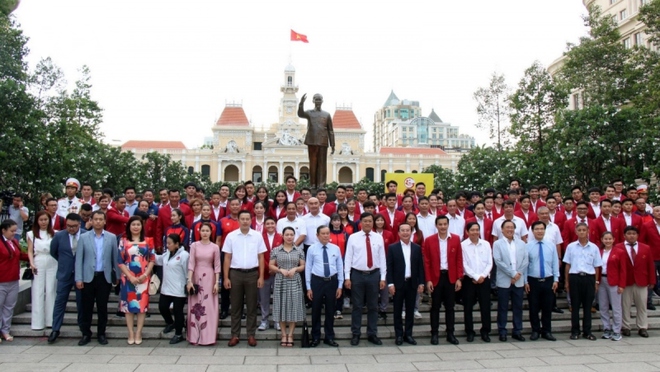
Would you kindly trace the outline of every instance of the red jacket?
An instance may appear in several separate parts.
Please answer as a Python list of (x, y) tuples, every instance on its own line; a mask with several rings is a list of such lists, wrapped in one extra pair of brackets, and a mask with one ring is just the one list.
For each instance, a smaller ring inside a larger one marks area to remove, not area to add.
[[(620, 249), (616, 249), (616, 245), (611, 251), (607, 263), (607, 276), (608, 284), (612, 287), (620, 286), (621, 288), (625, 288), (626, 284), (626, 261), (627, 252), (623, 251)], [(603, 249), (600, 249), (601, 258), (603, 254)]]
[(320, 208), (322, 213), (329, 217), (334, 213), (336, 212), (336, 204), (334, 203), (330, 203), (326, 202)]
[(224, 217), (227, 215), (227, 208), (225, 207), (219, 206), (218, 215), (217, 217), (213, 206), (211, 206), (211, 215), (210, 219), (213, 221), (218, 222)]
[(278, 215), (277, 210), (277, 206), (274, 202), (270, 207), (267, 215), (275, 219), (276, 221), (283, 218), (286, 218), (286, 206), (282, 207)]
[(394, 217), (393, 226), (391, 226), (389, 211), (386, 209), (381, 213), (385, 220), (385, 224), (384, 229), (390, 231), (395, 235), (395, 239), (398, 240), (398, 233), (399, 225), (405, 222), (405, 215), (402, 211), (395, 210)]
[(385, 249), (385, 253), (387, 256), (388, 249), (390, 245), (394, 244), (399, 240), (395, 239), (395, 238), (393, 233), (389, 231), (384, 229), (381, 234), (383, 238)]
[(546, 204), (546, 203), (540, 199), (537, 199), (537, 200), (536, 204), (533, 203), (530, 197), (530, 210), (531, 210), (535, 213), (537, 213), (538, 209), (539, 208), (547, 205)]
[(651, 221), (642, 225), (642, 228), (640, 232), (640, 236), (639, 240), (650, 247), (654, 261), (660, 261), (660, 235), (656, 227), (655, 221)]
[[(656, 282), (655, 267), (650, 247), (643, 243), (638, 242), (637, 245), (638, 249), (635, 261), (635, 265), (633, 265), (624, 243), (618, 244), (613, 248), (619, 250), (625, 265), (625, 284), (621, 278), (617, 284), (621, 287), (636, 285), (638, 286), (645, 287), (651, 285), (655, 285)], [(609, 280), (609, 267), (608, 269), (608, 282)]]
[(20, 250), (19, 242), (15, 239), (11, 239), (12, 246), (11, 248), (3, 236), (0, 243), (0, 283), (5, 283), (19, 280), (20, 266), (20, 261), (28, 261), (29, 259), (28, 255)]
[(474, 217), (474, 213), (466, 208), (461, 212), (458, 208), (456, 213), (458, 214), (466, 220)]
[[(171, 217), (172, 209), (171, 205), (167, 205), (159, 209), (157, 222), (156, 229), (156, 238), (154, 241), (157, 246), (155, 248), (161, 248), (164, 240), (164, 234), (167, 228), (172, 225)], [(180, 209), (184, 215), (186, 226), (192, 226), (193, 218), (194, 218), (193, 213), (189, 206), (187, 204), (179, 203), (178, 209)], [(186, 245), (189, 242), (185, 242)]]
[[(493, 242), (492, 229), (493, 225), (493, 221), (485, 217), (484, 218), (484, 227), (483, 231), (485, 239), (490, 244), (492, 249)], [(477, 222), (477, 218), (475, 217), (465, 221), (466, 230), (464, 235), (464, 239), (468, 239), (467, 229), (467, 225), (472, 222)]]
[(343, 259), (344, 255), (345, 257), (346, 244), (348, 240), (349, 234), (343, 230), (339, 231), (333, 230), (331, 228), (330, 235), (330, 242), (338, 246), (340, 250)]
[[(610, 218), (611, 230), (608, 230), (614, 235), (614, 244), (624, 243), (624, 236), (623, 231), (625, 228), (625, 222), (617, 218)], [(602, 216), (601, 216), (594, 220), (594, 239), (598, 239), (597, 245), (600, 245), (600, 239), (602, 238), (602, 234), (608, 231), (603, 220)]]
[(127, 211), (124, 209), (121, 214), (116, 208), (108, 209), (106, 220), (106, 224), (105, 229), (110, 232), (117, 236), (121, 236), (125, 234), (126, 229), (126, 225), (130, 217)]
[(272, 249), (282, 244), (283, 244), (283, 238), (279, 233), (275, 232), (272, 246), (270, 245), (267, 232), (265, 230), (262, 235), (263, 235), (264, 242), (267, 249), (264, 254), (264, 271), (263, 276), (264, 280), (268, 280), (270, 277), (270, 272), (269, 268), (270, 256)]
[[(631, 218), (632, 226), (636, 227), (640, 232), (642, 228), (642, 221), (641, 217), (634, 212), (632, 213), (631, 214)], [(622, 220), (623, 221), (625, 226), (628, 226), (626, 220), (624, 216), (624, 212), (623, 211), (619, 214), (618, 218)]]
[[(435, 286), (439, 285), (440, 275), (440, 250), (439, 235), (436, 234), (425, 239), (422, 247), (422, 251), (424, 266), (426, 281), (431, 283)], [(464, 275), (464, 271), (462, 249), (460, 237), (451, 233), (447, 245), (448, 258), (447, 256), (449, 280), (451, 284), (455, 283), (457, 279), (461, 279)]]
[(521, 208), (520, 210), (514, 211), (514, 215), (517, 216), (525, 221), (527, 229), (530, 229), (532, 223), (538, 220), (538, 218), (536, 214), (530, 209), (528, 213), (526, 218), (525, 215), (522, 210)]
[[(575, 230), (575, 228), (578, 222), (577, 215), (576, 218), (572, 218), (565, 222), (563, 231), (562, 232), (562, 238), (563, 242), (562, 244), (563, 252), (565, 252), (569, 244), (578, 240)], [(591, 219), (587, 218), (587, 223), (589, 227), (589, 241), (600, 247), (600, 237), (596, 238), (595, 229), (595, 221)]]
[(555, 211), (554, 219), (553, 221), (552, 217), (549, 219), (559, 227), (561, 233), (563, 234), (564, 226), (567, 219), (565, 214), (557, 208)]

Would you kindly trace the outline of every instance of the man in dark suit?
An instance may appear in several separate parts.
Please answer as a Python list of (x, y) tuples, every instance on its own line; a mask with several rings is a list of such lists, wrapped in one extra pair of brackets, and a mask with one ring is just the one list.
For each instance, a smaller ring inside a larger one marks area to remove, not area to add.
[[(66, 229), (56, 233), (50, 245), (50, 255), (58, 261), (58, 265), (56, 277), (57, 281), (56, 299), (54, 305), (52, 331), (48, 339), (48, 343), (53, 344), (59, 336), (69, 295), (74, 284), (75, 256), (81, 233), (85, 231), (81, 227), (81, 217), (77, 214), (71, 213), (67, 215), (65, 223)], [(81, 295), (80, 290), (75, 289), (76, 302), (78, 313), (78, 325), (80, 325), (81, 311)]]
[(97, 333), (98, 342), (103, 345), (108, 343), (105, 333), (107, 322), (108, 299), (112, 285), (116, 283), (119, 273), (117, 262), (118, 252), (117, 237), (104, 229), (106, 221), (105, 215), (102, 211), (98, 210), (92, 214), (92, 221), (93, 229), (80, 237), (75, 263), (75, 275), (76, 287), (81, 291), (82, 305), (80, 328), (83, 336), (77, 345), (84, 346), (91, 341), (91, 328), (94, 306), (96, 302), (98, 316)]
[(412, 232), (411, 226), (406, 223), (399, 225), (400, 241), (389, 246), (387, 256), (387, 282), (390, 294), (394, 299), (394, 315), (395, 341), (396, 345), (400, 345), (404, 342), (414, 345), (418, 344), (412, 336), (414, 316), (407, 316), (405, 323), (405, 337), (402, 321), (402, 313), (405, 303), (405, 311), (409, 314), (413, 314), (417, 294), (423, 292), (425, 279), (424, 274), (424, 264), (421, 251), (421, 247), (410, 240)]

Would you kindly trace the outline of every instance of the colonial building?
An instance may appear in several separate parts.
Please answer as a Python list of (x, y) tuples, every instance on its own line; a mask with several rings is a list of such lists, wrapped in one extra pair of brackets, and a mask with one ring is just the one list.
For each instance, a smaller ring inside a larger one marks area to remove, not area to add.
[[(295, 69), (291, 64), (284, 69), (284, 80), (280, 88), (282, 95), (279, 105), (279, 119), (266, 130), (259, 129), (250, 123), (241, 104), (228, 103), (212, 129), (213, 134), (212, 141), (199, 148), (188, 150), (182, 142), (172, 141), (128, 141), (121, 146), (122, 150), (133, 152), (137, 158), (148, 152), (153, 151), (171, 155), (172, 159), (180, 161), (191, 171), (198, 171), (215, 181), (235, 182), (249, 180), (262, 182), (268, 179), (282, 184), (288, 174), (303, 179), (309, 176), (307, 148), (303, 143), (307, 124), (306, 120), (300, 120), (297, 115), (298, 102)], [(328, 155), (328, 182), (355, 183), (365, 177), (378, 182), (384, 180), (384, 174), (390, 172), (407, 173), (420, 172), (431, 164), (455, 170), (462, 153), (457, 151), (445, 151), (439, 146), (448, 142), (437, 142), (438, 146), (410, 147), (424, 144), (419, 142), (406, 142), (406, 147), (401, 147), (404, 143), (395, 141), (378, 147), (377, 152), (366, 152), (365, 131), (350, 107), (337, 106), (333, 115), (336, 150), (334, 155)], [(443, 128), (456, 128), (445, 124), (432, 112), (433, 117), (429, 119)], [(417, 109), (410, 122), (421, 118)], [(421, 133), (421, 129), (416, 129), (411, 133)], [(448, 132), (443, 132), (444, 139), (448, 137)], [(453, 136), (458, 138), (456, 129)]]

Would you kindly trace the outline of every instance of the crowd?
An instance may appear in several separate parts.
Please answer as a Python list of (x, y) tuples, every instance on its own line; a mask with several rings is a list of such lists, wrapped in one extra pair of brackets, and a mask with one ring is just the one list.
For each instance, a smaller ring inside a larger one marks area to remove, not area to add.
[[(587, 199), (577, 185), (567, 197), (545, 185), (524, 187), (515, 179), (505, 193), (490, 188), (483, 191), (461, 192), (450, 198), (438, 189), (428, 192), (422, 182), (398, 195), (396, 181), (387, 181), (385, 194), (378, 195), (350, 186), (338, 186), (330, 202), (327, 190), (298, 189), (296, 178), (288, 176), (285, 189), (272, 194), (248, 180), (231, 192), (228, 184), (208, 195), (193, 183), (184, 185), (184, 196), (179, 189), (144, 190), (139, 194), (130, 186), (117, 195), (110, 189), (94, 191), (90, 185), (68, 178), (65, 197), (59, 200), (45, 193), (31, 229), (24, 234), (21, 228), (30, 215), (17, 194), (1, 227), (4, 249), (0, 249), (0, 337), (11, 342), (11, 318), (17, 300), (20, 260), (28, 261), (34, 277), (32, 287), (32, 329), (52, 328), (47, 342), (57, 342), (69, 296), (74, 289), (82, 346), (91, 342), (93, 310), (97, 306), (97, 341), (107, 345), (108, 299), (114, 286), (120, 299), (118, 312), (124, 314), (128, 331), (127, 344), (140, 344), (150, 296), (160, 292), (158, 308), (166, 324), (163, 334), (175, 331), (170, 343), (185, 341), (197, 345), (215, 345), (219, 320), (231, 317), (230, 347), (241, 341), (241, 320), (245, 318), (248, 345), (257, 346), (255, 332), (269, 329), (271, 312), (274, 326), (281, 334), (281, 347), (293, 347), (295, 325), (305, 319), (306, 308), (311, 308), (311, 346), (336, 345), (333, 321), (351, 308), (351, 346), (360, 344), (362, 316), (366, 307), (366, 340), (379, 346), (378, 318), (387, 318), (388, 303), (392, 301), (396, 345), (417, 343), (412, 332), (424, 292), (430, 297), (431, 344), (439, 344), (440, 307), (444, 305), (446, 341), (458, 345), (455, 333), (455, 304), (463, 304), (467, 342), (475, 341), (474, 305), (480, 305), (480, 339), (489, 343), (492, 330), (491, 299), (497, 301), (496, 333), (500, 341), (526, 341), (522, 333), (523, 300), (527, 297), (532, 340), (543, 338), (552, 341), (552, 312), (564, 312), (555, 305), (558, 291), (566, 291), (571, 313), (571, 339), (597, 340), (592, 331), (592, 314), (599, 308), (604, 331), (601, 338), (619, 341), (636, 327), (639, 336), (648, 337), (647, 309), (655, 310), (650, 298), (660, 292), (657, 279), (660, 272), (660, 206), (650, 207), (646, 185), (624, 189), (621, 179), (603, 187), (587, 189)], [(20, 251), (20, 239), (27, 240), (27, 254)], [(636, 308), (635, 325), (630, 314), (633, 303)], [(513, 314), (511, 331), (507, 325), (509, 311)]]

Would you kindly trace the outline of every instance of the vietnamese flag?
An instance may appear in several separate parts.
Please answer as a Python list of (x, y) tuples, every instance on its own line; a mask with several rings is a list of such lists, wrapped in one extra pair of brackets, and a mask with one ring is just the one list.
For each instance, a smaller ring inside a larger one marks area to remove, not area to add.
[(300, 34), (296, 32), (293, 30), (291, 30), (291, 41), (301, 41), (305, 43), (308, 43), (308, 40), (306, 35)]

